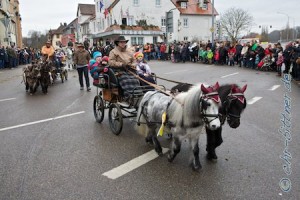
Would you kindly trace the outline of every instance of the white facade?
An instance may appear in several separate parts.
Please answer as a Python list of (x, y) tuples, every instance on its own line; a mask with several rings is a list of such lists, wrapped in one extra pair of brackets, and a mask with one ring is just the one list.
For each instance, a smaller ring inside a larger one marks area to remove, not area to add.
[(212, 34), (210, 30), (212, 26), (212, 17), (210, 16), (186, 15), (181, 15), (180, 20), (180, 26), (178, 33), (178, 40), (181, 41), (187, 40), (190, 41), (195, 40), (200, 41), (204, 41), (211, 40)]
[(90, 25), (85, 25), (86, 20), (87, 20), (92, 16), (90, 15), (82, 15), (80, 11), (80, 9), (78, 9), (77, 18), (78, 18), (78, 22), (79, 26), (78, 25), (78, 30), (76, 30), (78, 35), (76, 36), (78, 37), (77, 40), (78, 42), (82, 43), (89, 33), (88, 33)]
[[(184, 41), (201, 40), (206, 41), (211, 39), (211, 34), (210, 29), (212, 26), (212, 19), (210, 15), (188, 14), (180, 14), (179, 10), (174, 5), (171, 0), (120, 0), (113, 6), (110, 5), (116, 1), (110, 0), (102, 0), (103, 6), (100, 13), (100, 0), (95, 0), (95, 11), (96, 15), (95, 20), (90, 21), (90, 27), (92, 31), (94, 39), (103, 38), (103, 37), (111, 39), (110, 36), (117, 35), (123, 35), (130, 40), (128, 44), (132, 43), (131, 39), (138, 40), (142, 38), (143, 44), (148, 43), (153, 43), (155, 39), (158, 43), (164, 41), (163, 34), (167, 34), (167, 42), (180, 41)], [(151, 25), (157, 26), (161, 29), (161, 33), (152, 33), (155, 35), (151, 35), (151, 31), (147, 31), (121, 30), (115, 30), (105, 33), (104, 31), (113, 24), (121, 25), (126, 20), (126, 24), (130, 26), (137, 25), (136, 20), (146, 20), (148, 26)], [(166, 32), (166, 13), (169, 11), (173, 12), (173, 33)], [(112, 7), (111, 11), (105, 17), (104, 12), (108, 7)], [(79, 19), (79, 24), (87, 18), (81, 17), (84, 19)]]

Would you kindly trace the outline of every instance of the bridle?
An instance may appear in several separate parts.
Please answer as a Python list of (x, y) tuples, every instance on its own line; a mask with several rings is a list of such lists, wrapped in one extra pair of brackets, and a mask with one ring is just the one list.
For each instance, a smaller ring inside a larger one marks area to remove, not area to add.
[[(210, 99), (218, 103), (220, 102), (220, 98), (218, 92), (211, 92), (207, 94), (205, 94), (202, 96), (201, 96), (200, 100), (202, 105), (201, 106), (201, 110), (200, 112), (203, 117), (203, 121), (204, 121), (206, 125), (210, 124), (211, 122), (219, 118), (219, 114), (207, 114), (206, 111), (206, 107), (208, 107), (203, 105), (203, 101), (205, 101), (205, 104), (207, 100)], [(210, 120), (207, 118), (211, 117), (212, 119)]]
[[(225, 105), (225, 116), (223, 120), (222, 118), (222, 124), (224, 124), (225, 120), (226, 117), (229, 116), (229, 118), (235, 118), (233, 119), (238, 120), (240, 119), (240, 115), (235, 114), (231, 113), (229, 109), (233, 101), (239, 100), (240, 102), (244, 104), (246, 103), (245, 100), (244, 94), (242, 93), (229, 93), (227, 97), (223, 104)], [(243, 100), (240, 100), (239, 96), (240, 98), (241, 96)], [(222, 115), (221, 113), (220, 115)]]

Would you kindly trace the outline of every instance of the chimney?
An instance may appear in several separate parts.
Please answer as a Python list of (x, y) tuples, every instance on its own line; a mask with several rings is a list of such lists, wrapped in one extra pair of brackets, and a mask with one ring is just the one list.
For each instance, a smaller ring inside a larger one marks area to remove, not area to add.
[(64, 23), (65, 28), (67, 25), (67, 23)]

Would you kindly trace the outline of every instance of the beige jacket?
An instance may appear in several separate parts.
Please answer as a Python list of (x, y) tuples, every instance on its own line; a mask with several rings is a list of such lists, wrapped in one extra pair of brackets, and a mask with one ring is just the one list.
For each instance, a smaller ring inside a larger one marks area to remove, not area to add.
[(83, 66), (87, 66), (89, 62), (90, 58), (90, 55), (88, 51), (84, 49), (80, 50), (77, 50), (74, 55), (74, 62), (76, 65)]
[(117, 46), (112, 50), (110, 51), (109, 56), (109, 66), (112, 67), (118, 67), (118, 68), (130, 65), (132, 66), (134, 61), (132, 51), (131, 53), (128, 49), (122, 50)]

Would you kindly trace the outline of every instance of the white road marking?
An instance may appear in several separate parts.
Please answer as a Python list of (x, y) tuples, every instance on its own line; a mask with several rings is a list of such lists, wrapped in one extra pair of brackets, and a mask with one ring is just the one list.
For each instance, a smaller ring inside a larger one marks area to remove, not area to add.
[(261, 97), (255, 97), (251, 99), (250, 99), (247, 104), (251, 104), (249, 105), (253, 104), (259, 100), (263, 98)]
[(166, 73), (163, 74), (172, 74), (182, 72), (189, 71), (187, 70), (177, 70), (179, 71), (174, 71)]
[[(113, 169), (102, 174), (102, 175), (107, 177), (110, 179), (116, 179), (145, 164), (158, 157), (158, 155), (155, 150), (152, 150), (148, 152), (121, 165)], [(163, 148), (163, 153), (166, 153), (168, 150), (168, 148)]]
[(2, 128), (1, 127), (0, 132), (2, 131), (18, 128), (22, 127), (36, 124), (45, 122), (59, 119), (72, 116), (80, 114), (85, 113), (85, 111), (81, 111), (79, 112), (73, 113), (60, 116), (59, 116), (52, 118), (45, 119), (32, 122), (22, 124), (8, 127), (4, 128)]
[(239, 74), (239, 72), (235, 72), (237, 73), (234, 73), (222, 76), (221, 78), (225, 78), (231, 76)]
[(280, 87), (280, 85), (276, 85), (272, 86), (269, 90), (273, 91)]
[(5, 101), (15, 100), (17, 98), (9, 98), (5, 99), (0, 99), (0, 102)]

